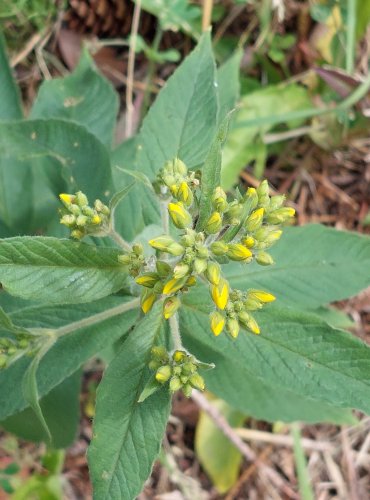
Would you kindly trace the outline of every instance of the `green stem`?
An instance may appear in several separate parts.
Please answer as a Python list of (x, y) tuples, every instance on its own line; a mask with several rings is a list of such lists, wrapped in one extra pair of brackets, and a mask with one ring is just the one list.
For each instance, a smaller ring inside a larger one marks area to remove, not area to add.
[(132, 250), (131, 245), (125, 240), (116, 232), (114, 228), (112, 228), (109, 233), (109, 236), (124, 250), (128, 252), (131, 252)]
[(346, 69), (347, 73), (352, 74), (354, 69), (355, 50), (356, 38), (356, 6), (357, 0), (347, 0), (347, 18), (346, 41)]
[[(149, 59), (148, 76), (147, 74), (146, 83), (147, 83), (144, 94), (143, 101), (142, 112), (141, 114), (142, 118), (145, 116), (149, 107), (149, 102), (150, 90), (152, 87), (153, 78), (155, 73), (156, 67), (156, 61), (152, 59)], [(157, 27), (154, 39), (151, 48), (154, 52), (158, 52), (159, 46), (163, 35), (163, 31), (159, 23), (157, 23)]]
[(76, 330), (83, 328), (94, 325), (112, 317), (116, 316), (128, 311), (140, 307), (140, 298), (136, 298), (128, 302), (125, 302), (117, 306), (99, 313), (95, 314), (91, 316), (69, 324), (59, 328), (53, 332), (59, 337), (71, 333)]
[(301, 441), (301, 433), (300, 428), (298, 424), (295, 423), (291, 425), (291, 433), (293, 438), (294, 450), (294, 454), (298, 478), (299, 485), (299, 489), (302, 500), (314, 500), (314, 497), (310, 483), (308, 474), (306, 461)]
[(169, 323), (172, 337), (174, 350), (184, 350), (184, 348), (182, 344), (181, 335), (179, 325), (178, 314), (176, 313), (169, 319)]

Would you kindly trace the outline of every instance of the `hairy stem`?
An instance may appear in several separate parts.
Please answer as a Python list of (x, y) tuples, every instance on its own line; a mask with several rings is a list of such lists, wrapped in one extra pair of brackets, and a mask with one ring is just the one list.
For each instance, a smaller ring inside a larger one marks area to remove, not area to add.
[(184, 350), (182, 343), (180, 330), (179, 325), (178, 314), (176, 313), (171, 317), (169, 319), (169, 323), (172, 337), (174, 350)]
[(128, 252), (130, 252), (132, 251), (131, 246), (130, 244), (119, 235), (120, 234), (116, 232), (114, 228), (112, 228), (109, 233), (109, 236), (124, 250)]
[(117, 306), (112, 308), (77, 321), (64, 326), (59, 328), (54, 331), (57, 336), (62, 336), (70, 333), (78, 329), (84, 328), (95, 324), (133, 309), (138, 308), (140, 304), (140, 298), (136, 298), (128, 302), (125, 302)]

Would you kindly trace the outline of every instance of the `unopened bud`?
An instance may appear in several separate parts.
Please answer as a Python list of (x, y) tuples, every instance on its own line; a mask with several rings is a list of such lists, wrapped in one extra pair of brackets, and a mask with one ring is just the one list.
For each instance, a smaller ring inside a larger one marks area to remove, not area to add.
[(173, 376), (170, 381), (169, 386), (170, 391), (174, 393), (180, 389), (181, 389), (182, 385), (180, 378), (177, 376)]
[(252, 232), (259, 228), (262, 224), (265, 211), (263, 207), (253, 211), (251, 215), (247, 218), (245, 225), (245, 228), (248, 232)]
[(249, 187), (246, 193), (245, 194), (245, 198), (246, 202), (248, 200), (250, 204), (251, 209), (253, 210), (258, 204), (258, 196), (257, 191), (255, 188)]
[(172, 161), (173, 169), (174, 173), (177, 174), (184, 176), (187, 175), (188, 170), (184, 162), (178, 158), (176, 158)]
[(269, 210), (270, 212), (280, 208), (284, 203), (286, 198), (285, 195), (277, 195), (272, 197), (271, 198), (269, 208)]
[(228, 221), (234, 221), (238, 220), (242, 213), (243, 209), (243, 205), (237, 202), (232, 202), (229, 206), (228, 210), (227, 210), (225, 215), (226, 215)]
[(88, 203), (88, 199), (85, 194), (80, 191), (76, 193), (75, 198), (75, 203), (76, 203), (81, 207), (86, 206), (90, 203)]
[(159, 275), (157, 273), (149, 272), (137, 277), (135, 280), (137, 284), (149, 288), (153, 288), (159, 279)]
[(126, 265), (130, 264), (131, 260), (130, 256), (127, 254), (123, 254), (118, 256), (118, 261), (123, 264)]
[(171, 376), (171, 367), (168, 365), (164, 365), (166, 366), (161, 366), (157, 371), (155, 375), (155, 378), (159, 383), (163, 384), (167, 382)]
[(274, 261), (270, 254), (269, 254), (266, 252), (261, 251), (256, 255), (256, 259), (257, 263), (261, 265), (266, 266), (274, 264)]
[(60, 223), (69, 227), (74, 225), (76, 221), (76, 217), (72, 214), (67, 214), (61, 217), (63, 218), (60, 219)]
[(266, 218), (269, 223), (274, 224), (279, 224), (287, 221), (295, 215), (295, 209), (290, 207), (282, 207), (278, 209), (268, 213), (267, 217)]
[(249, 248), (248, 248), (241, 244), (237, 243), (231, 243), (228, 250), (227, 255), (231, 260), (240, 261), (245, 261), (250, 260), (251, 256), (252, 258), (252, 253)]
[(163, 315), (165, 319), (168, 319), (174, 315), (178, 309), (180, 307), (181, 303), (180, 299), (176, 296), (175, 296), (167, 298), (164, 302), (163, 309)]
[(98, 215), (97, 214), (95, 215), (91, 218), (91, 222), (94, 226), (95, 225), (101, 224), (102, 220), (102, 218)]
[(224, 327), (225, 323), (225, 319), (223, 315), (219, 312), (217, 311), (213, 311), (210, 315), (210, 319), (211, 329), (214, 335), (217, 336), (221, 333)]
[(76, 229), (72, 231), (71, 232), (71, 237), (75, 239), (79, 239), (78, 240), (83, 238), (84, 236), (84, 232), (81, 231), (77, 229)]
[(257, 188), (257, 193), (259, 197), (269, 195), (269, 186), (267, 180), (263, 180)]
[(156, 268), (158, 275), (162, 278), (163, 278), (167, 277), (172, 270), (171, 266), (166, 262), (158, 260), (156, 262)]
[(253, 248), (255, 244), (255, 240), (252, 236), (248, 236), (246, 237), (245, 237), (241, 240), (242, 244), (248, 248)]
[(214, 255), (219, 256), (225, 255), (228, 251), (228, 247), (229, 248), (227, 244), (221, 241), (216, 241), (211, 244), (210, 247), (211, 250)]
[(226, 328), (228, 332), (233, 338), (237, 338), (240, 330), (239, 321), (233, 318), (229, 318), (226, 323)]
[(155, 294), (152, 290), (145, 288), (142, 293), (140, 300), (142, 311), (146, 314), (151, 310), (155, 301), (157, 297), (156, 292)]
[(178, 188), (176, 195), (176, 198), (180, 201), (184, 203), (187, 207), (191, 206), (193, 202), (193, 194), (187, 183), (183, 181)]
[(184, 247), (168, 236), (160, 236), (160, 237), (150, 240), (149, 243), (152, 247), (163, 252), (166, 252), (176, 256), (181, 256), (184, 252)]
[(153, 358), (159, 361), (166, 361), (170, 358), (168, 358), (168, 354), (166, 348), (163, 346), (153, 346), (151, 350), (151, 354)]
[(80, 227), (84, 227), (86, 225), (87, 221), (88, 220), (86, 216), (82, 215), (79, 215), (76, 219), (76, 225)]
[(68, 209), (73, 202), (74, 204), (75, 196), (69, 194), (63, 193), (59, 195), (59, 198)]
[(276, 297), (272, 294), (261, 290), (257, 290), (253, 289), (248, 291), (248, 297), (254, 298), (264, 303), (267, 303), (272, 302), (276, 300)]
[(180, 262), (180, 263), (175, 266), (174, 270), (173, 275), (175, 279), (179, 279), (182, 278), (188, 274), (189, 274), (190, 269), (189, 265), (185, 264)]
[(222, 310), (225, 309), (229, 296), (229, 288), (228, 283), (225, 279), (221, 278), (219, 284), (217, 285), (213, 285), (211, 288), (211, 295), (214, 302), (218, 308)]
[(192, 223), (192, 218), (189, 212), (186, 210), (181, 202), (175, 203), (168, 203), (168, 211), (172, 221), (177, 228), (183, 229), (190, 226)]
[(184, 397), (190, 398), (193, 390), (192, 386), (190, 383), (185, 385), (182, 388), (183, 394), (186, 396)]
[(226, 192), (219, 186), (215, 188), (212, 198), (212, 204), (214, 208), (217, 212), (224, 212), (228, 206)]
[(197, 274), (200, 274), (204, 272), (207, 268), (207, 260), (205, 259), (196, 258), (193, 263), (194, 272)]
[(204, 379), (197, 373), (195, 373), (191, 375), (189, 379), (189, 382), (193, 388), (203, 391), (205, 388), (205, 384)]
[(187, 279), (186, 275), (185, 277), (179, 279), (173, 278), (166, 282), (163, 289), (163, 294), (167, 295), (170, 294), (174, 293), (181, 289), (185, 284), (187, 280)]
[(185, 351), (177, 350), (173, 353), (172, 357), (173, 359), (176, 363), (182, 363), (185, 359), (186, 361), (187, 355)]
[(220, 267), (217, 263), (213, 262), (208, 262), (207, 268), (206, 271), (206, 276), (208, 280), (208, 281), (214, 285), (218, 285), (221, 277), (221, 272)]
[(213, 212), (212, 214), (207, 221), (205, 225), (204, 229), (207, 234), (216, 234), (221, 229), (222, 225), (222, 217), (220, 213), (218, 212)]

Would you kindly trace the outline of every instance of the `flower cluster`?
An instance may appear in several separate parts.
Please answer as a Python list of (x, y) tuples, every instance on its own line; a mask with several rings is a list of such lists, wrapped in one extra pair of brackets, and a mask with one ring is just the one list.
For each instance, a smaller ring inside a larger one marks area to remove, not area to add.
[(71, 237), (79, 240), (89, 234), (98, 235), (103, 235), (107, 232), (109, 224), (110, 209), (99, 200), (95, 200), (94, 207), (89, 206), (88, 200), (85, 194), (80, 191), (74, 195), (62, 193), (59, 197), (64, 206), (60, 211), (61, 217), (60, 222), (71, 230)]
[(203, 378), (199, 375), (198, 370), (202, 363), (198, 362), (193, 356), (181, 350), (175, 350), (171, 357), (163, 346), (152, 347), (151, 355), (151, 359), (149, 363), (149, 368), (155, 371), (155, 380), (158, 384), (163, 385), (169, 382), (169, 391), (174, 392), (181, 389), (186, 397), (190, 397), (193, 388), (204, 391), (205, 385)]
[(16, 336), (0, 337), (0, 370), (6, 368), (17, 359), (27, 353), (31, 352), (34, 346), (35, 342), (35, 337), (22, 334)]
[[(211, 330), (217, 336), (225, 329), (235, 339), (238, 335), (241, 326), (256, 334), (260, 333), (259, 327), (251, 312), (260, 309), (265, 304), (276, 299), (272, 294), (259, 290), (249, 290), (245, 292), (231, 289), (229, 283), (222, 274), (221, 266), (232, 260), (247, 264), (254, 260), (259, 264), (264, 266), (273, 264), (273, 259), (267, 251), (282, 235), (281, 225), (294, 216), (294, 209), (283, 206), (285, 198), (281, 196), (270, 197), (267, 181), (263, 181), (257, 189), (249, 188), (245, 195), (229, 201), (225, 192), (218, 186), (214, 191), (212, 197), (212, 208), (201, 230), (196, 229), (199, 216), (201, 182), (192, 171), (190, 175), (183, 162), (177, 159), (166, 164), (160, 173), (158, 182), (162, 197), (166, 196), (168, 214), (174, 226), (182, 231), (177, 239), (165, 234), (149, 241), (150, 245), (162, 255), (168, 256), (155, 262), (155, 268), (142, 262), (142, 272), (136, 276), (136, 283), (142, 286), (141, 303), (143, 311), (147, 314), (156, 300), (163, 297), (163, 313), (166, 320), (176, 313), (181, 304), (181, 294), (185, 292), (200, 279), (209, 283), (210, 295), (217, 309), (210, 313)], [(132, 253), (121, 257), (121, 262), (129, 264)]]

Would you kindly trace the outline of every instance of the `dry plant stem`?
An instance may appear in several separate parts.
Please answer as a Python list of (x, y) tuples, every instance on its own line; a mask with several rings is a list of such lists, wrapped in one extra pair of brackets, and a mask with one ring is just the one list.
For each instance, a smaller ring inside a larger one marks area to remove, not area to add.
[(132, 250), (131, 245), (127, 242), (113, 229), (111, 229), (110, 233), (109, 231), (109, 236), (124, 250), (128, 252), (131, 252)]
[[(276, 445), (291, 447), (293, 446), (293, 439), (291, 436), (278, 434), (273, 434), (269, 432), (254, 430), (255, 429), (238, 428), (234, 430), (243, 440), (250, 441), (256, 441), (268, 443)], [(312, 439), (302, 438), (301, 443), (304, 449), (310, 450), (323, 451), (334, 451), (334, 447), (331, 443), (311, 440)]]
[(204, 0), (203, 2), (203, 6), (202, 27), (202, 31), (204, 32), (208, 30), (211, 24), (211, 19), (213, 7), (213, 0)]
[(133, 133), (133, 113), (134, 109), (133, 102), (133, 91), (134, 71), (135, 61), (136, 43), (138, 31), (141, 9), (141, 0), (136, 0), (134, 9), (130, 41), (128, 60), (127, 78), (126, 95), (126, 106), (127, 110), (126, 123), (126, 138), (132, 137)]
[(53, 331), (59, 337), (70, 333), (78, 329), (84, 328), (95, 324), (103, 321), (110, 318), (139, 307), (140, 305), (140, 298), (136, 298), (128, 302), (125, 302), (115, 307), (80, 320), (66, 325)]
[(191, 398), (212, 419), (215, 424), (248, 461), (253, 462), (259, 467), (277, 488), (281, 488), (290, 498), (299, 499), (299, 496), (290, 488), (276, 471), (262, 462), (251, 448), (247, 445), (242, 440), (219, 411), (207, 399), (200, 391), (193, 389)]

